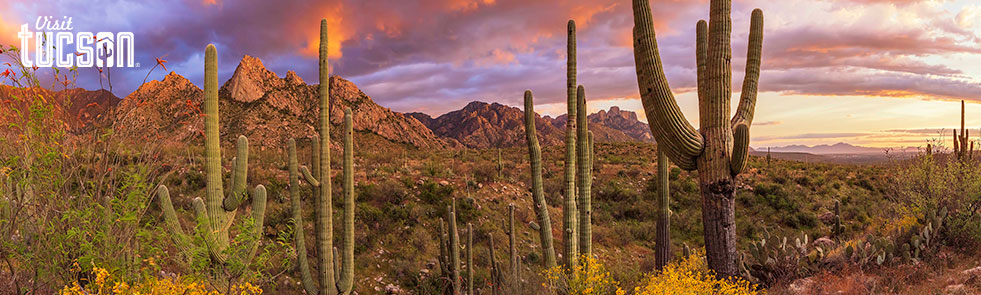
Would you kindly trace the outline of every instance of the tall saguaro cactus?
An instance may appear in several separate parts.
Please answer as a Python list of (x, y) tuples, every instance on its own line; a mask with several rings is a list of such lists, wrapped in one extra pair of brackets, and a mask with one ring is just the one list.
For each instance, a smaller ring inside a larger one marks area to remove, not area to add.
[(564, 255), (563, 265), (571, 269), (576, 264), (579, 251), (577, 231), (579, 226), (576, 196), (576, 153), (577, 95), (583, 91), (580, 86), (577, 92), (576, 81), (576, 28), (574, 20), (570, 20), (568, 24), (567, 63), (567, 113), (565, 145), (566, 149), (565, 160), (565, 196), (563, 210), (563, 221)]
[(474, 275), (473, 252), (473, 228), (472, 223), (467, 223), (467, 233), (466, 254), (467, 276), (467, 280), (466, 294), (470, 295), (474, 295)]
[(709, 23), (700, 20), (696, 27), (697, 88), (699, 101), (700, 128), (697, 132), (684, 117), (669, 87), (658, 51), (649, 0), (633, 0), (634, 26), (634, 51), (639, 90), (652, 133), (670, 160), (682, 169), (699, 171), (700, 190), (703, 198), (703, 222), (706, 251), (709, 267), (722, 277), (738, 275), (734, 214), (735, 176), (742, 171), (748, 154), (749, 130), (754, 114), (760, 70), (763, 30), (763, 13), (758, 8), (752, 12), (746, 71), (739, 104), (734, 116), (730, 118), (731, 82), (731, 0), (711, 0)]
[(337, 294), (351, 294), (353, 289), (354, 271), (354, 220), (355, 200), (353, 174), (353, 115), (349, 108), (344, 109), (344, 119), (343, 142), (344, 146), (342, 175), (344, 202), (343, 222), (344, 220), (342, 259), (338, 262), (336, 249), (333, 245), (333, 236), (331, 190), (329, 120), (329, 72), (327, 56), (327, 29), (326, 20), (321, 20), (320, 61), (320, 81), (319, 92), (320, 96), (319, 131), (320, 135), (312, 138), (312, 157), (313, 173), (304, 166), (299, 169), (304, 179), (314, 188), (316, 221), (315, 226), (317, 241), (318, 264), (316, 282), (309, 273), (303, 231), (303, 224), (298, 187), (297, 163), (295, 153), (295, 142), (290, 139), (290, 184), (294, 221), (296, 225), (295, 241), (298, 254), (298, 261), (304, 286), (308, 294), (332, 295)]
[(974, 145), (970, 140), (969, 136), (969, 132), (965, 127), (965, 103), (962, 99), (961, 104), (961, 114), (960, 135), (958, 135), (957, 129), (953, 130), (954, 152), (957, 158), (963, 161), (971, 159)]
[(552, 228), (546, 200), (544, 196), (542, 176), (541, 148), (538, 141), (535, 121), (536, 115), (534, 108), (533, 95), (530, 90), (525, 92), (524, 97), (524, 113), (526, 137), (528, 146), (531, 175), (531, 190), (537, 218), (539, 226), (539, 230), (544, 267), (551, 268), (557, 265), (556, 257), (553, 245)]
[[(223, 191), (219, 130), (217, 55), (215, 45), (209, 44), (205, 51), (205, 72), (204, 95), (205, 129), (205, 169), (207, 174), (206, 199), (196, 198), (192, 201), (194, 210), (211, 259), (214, 264), (223, 265), (228, 259), (226, 251), (230, 245), (229, 236), (229, 229), (236, 215), (237, 209), (247, 193), (248, 139), (239, 135), (236, 147), (237, 155), (232, 161), (232, 174), (230, 190), (226, 196)], [(177, 219), (167, 187), (161, 184), (156, 193), (164, 214), (165, 222), (172, 234), (177, 247), (185, 253), (189, 253), (191, 246), (190, 238), (185, 234)], [(266, 190), (262, 185), (258, 185), (252, 194), (252, 214), (255, 238), (249, 247), (249, 253), (239, 259), (246, 264), (253, 258), (258, 246), (263, 225), (266, 202)]]
[(460, 248), (459, 237), (456, 219), (455, 205), (456, 203), (454, 198), (451, 206), (447, 206), (447, 217), (449, 225), (449, 251), (451, 258), (451, 280), (454, 295), (460, 295), (462, 287), (461, 283), (460, 272), (461, 263), (460, 262)]
[(667, 264), (670, 259), (671, 254), (670, 245), (670, 224), (669, 220), (670, 216), (669, 201), (670, 201), (669, 192), (669, 161), (664, 151), (658, 146), (657, 159), (657, 182), (658, 186), (657, 197), (657, 206), (658, 206), (656, 227), (655, 252), (655, 263), (656, 269), (660, 270)]
[(578, 197), (579, 246), (581, 255), (591, 255), (592, 246), (591, 239), (592, 234), (591, 229), (591, 188), (592, 176), (591, 172), (592, 164), (591, 152), (592, 150), (591, 133), (588, 129), (588, 124), (586, 108), (585, 93), (583, 87), (579, 85), (577, 93), (577, 123), (578, 127), (577, 132), (577, 179)]

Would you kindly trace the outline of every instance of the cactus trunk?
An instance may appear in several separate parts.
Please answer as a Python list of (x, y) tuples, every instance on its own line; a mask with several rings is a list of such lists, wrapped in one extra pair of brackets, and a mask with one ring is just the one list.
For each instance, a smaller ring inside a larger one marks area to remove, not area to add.
[(576, 153), (577, 95), (576, 72), (576, 29), (575, 22), (570, 20), (568, 24), (567, 79), (567, 115), (565, 145), (565, 165), (564, 170), (565, 191), (563, 211), (563, 226), (564, 250), (563, 265), (570, 269), (576, 264), (578, 255), (578, 237), (576, 233), (578, 229), (578, 214), (576, 196)]
[(751, 19), (746, 70), (740, 101), (734, 116), (730, 120), (731, 80), (731, 0), (711, 0), (709, 22), (699, 21), (696, 27), (696, 45), (697, 85), (699, 101), (700, 128), (697, 132), (684, 117), (668, 85), (658, 51), (649, 0), (634, 0), (634, 48), (639, 90), (652, 133), (671, 161), (683, 169), (698, 170), (700, 188), (703, 201), (703, 228), (708, 265), (720, 278), (738, 275), (734, 212), (735, 186), (734, 177), (742, 171), (748, 155), (749, 128), (753, 120), (761, 60), (763, 17), (761, 9), (754, 10)]
[(536, 114), (534, 110), (533, 95), (531, 91), (526, 91), (524, 96), (525, 114), (525, 124), (526, 138), (528, 146), (531, 175), (531, 188), (535, 209), (536, 216), (538, 220), (542, 254), (544, 266), (546, 268), (551, 268), (557, 265), (556, 257), (553, 245), (552, 228), (547, 203), (544, 197), (542, 175), (541, 148), (536, 135)]
[(577, 92), (577, 155), (577, 187), (579, 234), (579, 241), (580, 255), (591, 255), (592, 250), (591, 237), (591, 179), (591, 150), (590, 133), (588, 129), (588, 124), (584, 88), (580, 85)]
[(658, 209), (657, 213), (655, 249), (655, 266), (657, 270), (661, 270), (667, 264), (670, 259), (671, 254), (670, 243), (670, 230), (669, 187), (670, 185), (668, 176), (669, 172), (669, 161), (662, 149), (658, 148), (657, 167), (657, 182), (658, 186), (657, 197), (657, 203)]
[(470, 295), (474, 295), (474, 275), (473, 252), (473, 227), (471, 223), (467, 223), (467, 235), (466, 254), (467, 276), (467, 283), (466, 294)]
[(451, 280), (454, 295), (458, 295), (461, 294), (461, 287), (460, 269), (461, 265), (460, 260), (460, 250), (459, 237), (457, 228), (455, 206), (455, 198), (450, 206), (447, 207), (449, 224), (449, 250), (451, 257)]
[(509, 260), (510, 264), (509, 283), (512, 291), (515, 291), (517, 281), (518, 265), (518, 259), (516, 234), (514, 220), (514, 212), (515, 208), (513, 204), (509, 204), (508, 211), (508, 216), (509, 224), (508, 228), (509, 242)]

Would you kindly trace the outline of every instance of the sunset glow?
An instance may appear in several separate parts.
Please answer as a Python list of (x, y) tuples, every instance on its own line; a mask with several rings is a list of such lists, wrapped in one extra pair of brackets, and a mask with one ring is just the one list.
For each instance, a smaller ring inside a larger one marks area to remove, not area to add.
[[(227, 80), (244, 54), (256, 56), (280, 76), (293, 69), (306, 81), (316, 81), (317, 25), (320, 17), (329, 20), (331, 71), (354, 82), (378, 103), (399, 112), (421, 111), (435, 116), (459, 108), (474, 100), (520, 106), (524, 89), (534, 90), (540, 113), (555, 116), (564, 112), (565, 21), (575, 19), (579, 27), (579, 80), (586, 88), (592, 112), (615, 105), (627, 110), (642, 111), (637, 90), (630, 33), (632, 22), (629, 2), (617, 0), (551, 0), (297, 1), (283, 4), (277, 1), (244, 1), (243, 5), (212, 1), (163, 1), (104, 11), (102, 0), (68, 5), (57, 1), (17, 1), (0, 3), (0, 42), (9, 45), (16, 41), (16, 28), (45, 15), (74, 17), (77, 31), (134, 31), (137, 41), (137, 61), (151, 66), (155, 57), (167, 56), (170, 68), (201, 86), (200, 51), (210, 41), (220, 47), (219, 80)], [(981, 5), (969, 0), (935, 1), (790, 0), (786, 1), (745, 0), (733, 3), (733, 82), (741, 84), (750, 11), (759, 6), (766, 14), (760, 96), (752, 135), (754, 147), (845, 142), (872, 147), (920, 146), (958, 124), (959, 100), (967, 100), (967, 127), (981, 129), (981, 44)], [(652, 1), (660, 50), (668, 78), (688, 119), (697, 125), (697, 104), (694, 93), (694, 22), (708, 16), (706, 1)], [(122, 98), (138, 86), (148, 68), (121, 69), (113, 93)], [(98, 74), (93, 70), (80, 73), (80, 87), (98, 89)], [(166, 73), (156, 72), (149, 79), (161, 79)]]

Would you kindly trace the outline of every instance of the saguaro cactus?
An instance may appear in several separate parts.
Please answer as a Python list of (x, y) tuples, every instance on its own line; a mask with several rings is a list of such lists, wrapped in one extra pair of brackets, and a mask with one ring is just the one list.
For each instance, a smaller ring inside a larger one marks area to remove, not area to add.
[(954, 152), (957, 158), (961, 160), (967, 160), (971, 159), (974, 144), (969, 140), (969, 130), (965, 129), (965, 103), (962, 99), (961, 104), (961, 116), (960, 135), (958, 135), (957, 129), (953, 130)]
[(669, 194), (669, 161), (664, 151), (658, 146), (657, 159), (657, 182), (658, 186), (657, 197), (657, 203), (658, 209), (657, 213), (655, 249), (655, 263), (656, 269), (660, 270), (667, 264), (670, 259), (671, 254), (670, 245), (670, 212), (669, 203), (670, 199)]
[(832, 236), (837, 240), (843, 232), (843, 228), (841, 224), (840, 211), (840, 201), (835, 200), (834, 209), (834, 222), (832, 230)]
[(454, 198), (451, 206), (447, 207), (447, 217), (449, 225), (449, 252), (451, 256), (451, 279), (453, 290), (453, 294), (457, 295), (461, 294), (462, 284), (461, 286), (460, 269), (461, 265), (460, 260), (460, 249), (459, 236), (457, 228), (455, 206), (456, 203)]
[(752, 122), (756, 100), (761, 56), (763, 28), (763, 13), (758, 8), (752, 13), (745, 78), (735, 116), (730, 119), (731, 81), (731, 0), (711, 0), (709, 24), (700, 20), (696, 27), (697, 87), (699, 100), (700, 128), (697, 132), (687, 121), (679, 108), (666, 79), (658, 51), (649, 0), (633, 0), (634, 26), (634, 48), (638, 85), (649, 124), (656, 140), (672, 162), (684, 170), (698, 170), (701, 194), (703, 199), (703, 226), (709, 267), (722, 277), (738, 275), (734, 212), (735, 189), (734, 176), (741, 172), (746, 162), (749, 143), (749, 128)]
[[(192, 202), (212, 263), (218, 265), (224, 265), (228, 259), (226, 251), (229, 246), (229, 230), (241, 202), (247, 193), (246, 187), (248, 156), (248, 139), (243, 136), (238, 136), (236, 157), (232, 161), (232, 174), (230, 192), (226, 196), (223, 191), (219, 131), (217, 56), (215, 45), (208, 44), (205, 51), (204, 111), (205, 115), (205, 169), (207, 174), (206, 201), (196, 197)], [(191, 246), (190, 238), (185, 234), (177, 219), (167, 187), (161, 184), (156, 192), (163, 212), (166, 225), (172, 233), (172, 237), (178, 248), (185, 253), (189, 253)], [(255, 238), (251, 243), (249, 254), (239, 259), (246, 264), (253, 258), (258, 246), (263, 226), (266, 197), (266, 190), (262, 185), (258, 185), (252, 194), (252, 214)]]
[(591, 154), (592, 149), (591, 144), (591, 134), (588, 128), (588, 121), (586, 107), (585, 93), (583, 87), (579, 85), (577, 93), (577, 160), (577, 179), (578, 197), (579, 246), (581, 255), (591, 255), (591, 188), (592, 175), (591, 174), (592, 163)]
[(518, 260), (516, 232), (514, 221), (514, 213), (515, 207), (513, 204), (509, 204), (508, 209), (508, 216), (509, 256), (509, 262), (510, 272), (509, 277), (511, 289), (513, 290), (517, 283), (518, 267)]
[[(318, 249), (325, 248), (330, 249), (330, 273), (325, 269), (321, 269), (316, 278), (321, 279), (327, 275), (334, 279), (334, 287), (321, 283), (320, 291), (310, 274), (307, 259), (303, 226), (302, 209), (298, 188), (299, 186), (295, 140), (289, 139), (289, 162), (291, 202), (295, 224), (294, 242), (298, 253), (298, 261), (304, 286), (309, 294), (349, 294), (353, 291), (354, 263), (354, 214), (355, 202), (353, 172), (353, 121), (351, 111), (348, 107), (345, 111), (344, 124), (344, 154), (342, 175), (344, 202), (344, 239), (340, 259), (336, 247), (326, 247), (318, 239)], [(309, 182), (316, 187), (322, 184), (303, 167), (303, 173)], [(323, 216), (318, 210), (318, 219)], [(325, 234), (317, 233), (318, 238)], [(327, 200), (318, 198), (318, 202)], [(328, 286), (328, 290), (324, 291), (324, 286)], [(320, 151), (318, 147), (313, 151)], [(321, 257), (327, 255), (321, 253)]]
[(473, 230), (472, 223), (467, 223), (467, 235), (466, 254), (467, 276), (467, 293), (465, 294), (471, 295), (475, 294), (473, 290), (474, 290), (474, 281), (473, 246)]
[(563, 211), (564, 256), (563, 264), (570, 269), (576, 264), (579, 253), (577, 231), (579, 226), (576, 196), (576, 150), (577, 98), (580, 94), (584, 96), (582, 87), (576, 88), (576, 69), (577, 65), (576, 56), (576, 28), (574, 20), (570, 20), (568, 24), (567, 63), (567, 106), (566, 136), (565, 173), (564, 177), (565, 183), (565, 195)]
[(537, 138), (535, 121), (536, 115), (534, 110), (533, 95), (530, 90), (525, 92), (524, 96), (525, 126), (526, 136), (529, 152), (531, 176), (531, 188), (535, 209), (536, 216), (538, 220), (542, 254), (544, 267), (549, 268), (555, 267), (557, 263), (553, 245), (552, 228), (547, 203), (544, 197), (542, 175), (541, 149)]
[(310, 276), (302, 234), (303, 223), (298, 191), (298, 179), (294, 140), (290, 141), (290, 179), (293, 214), (297, 230), (295, 234), (298, 261), (304, 286), (308, 294), (332, 295), (337, 294), (351, 294), (353, 289), (354, 271), (354, 218), (355, 202), (353, 174), (353, 116), (350, 108), (344, 109), (344, 152), (342, 178), (344, 189), (344, 224), (342, 257), (339, 263), (333, 241), (331, 194), (329, 119), (329, 71), (327, 59), (327, 29), (326, 20), (321, 20), (320, 58), (319, 62), (320, 72), (320, 93), (319, 136), (314, 136), (312, 142), (312, 157), (313, 173), (304, 166), (299, 169), (305, 181), (314, 187), (316, 219), (315, 226), (317, 239), (318, 267), (317, 282)]

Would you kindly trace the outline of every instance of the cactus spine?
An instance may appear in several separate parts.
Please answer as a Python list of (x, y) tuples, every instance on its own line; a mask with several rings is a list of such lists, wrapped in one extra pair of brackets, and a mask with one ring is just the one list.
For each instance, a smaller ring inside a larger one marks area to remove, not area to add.
[[(217, 73), (217, 54), (214, 45), (209, 44), (205, 51), (205, 81), (204, 94), (205, 128), (205, 166), (207, 174), (207, 195), (205, 201), (198, 197), (193, 200), (193, 207), (213, 264), (222, 265), (226, 263), (228, 258), (225, 250), (229, 247), (229, 229), (235, 217), (238, 206), (247, 193), (246, 187), (248, 155), (248, 139), (242, 135), (237, 138), (237, 156), (232, 161), (232, 175), (229, 195), (223, 193), (219, 130), (218, 90)], [(185, 234), (176, 217), (167, 187), (162, 185), (158, 187), (157, 193), (166, 223), (178, 248), (189, 255), (191, 245), (189, 237)], [(252, 195), (252, 216), (254, 223), (255, 238), (252, 242), (249, 253), (239, 259), (246, 264), (253, 258), (258, 246), (263, 226), (266, 197), (266, 191), (262, 185), (258, 185)]]
[(557, 264), (553, 243), (552, 231), (550, 217), (548, 211), (548, 206), (544, 197), (542, 175), (541, 149), (537, 138), (535, 122), (536, 114), (534, 110), (533, 95), (530, 90), (525, 92), (524, 96), (525, 114), (525, 126), (526, 136), (529, 152), (531, 175), (532, 192), (536, 215), (538, 220), (542, 254), (544, 267), (549, 268), (555, 267)]
[(581, 87), (576, 88), (576, 28), (574, 20), (570, 20), (568, 24), (567, 79), (567, 108), (565, 170), (565, 195), (563, 211), (564, 256), (563, 265), (571, 269), (576, 264), (579, 253), (577, 231), (579, 226), (576, 196), (576, 158), (577, 98), (579, 94), (583, 92)]
[(351, 294), (353, 289), (354, 271), (354, 217), (355, 203), (353, 172), (353, 115), (349, 108), (344, 109), (344, 152), (342, 176), (344, 201), (343, 217), (344, 223), (342, 257), (338, 258), (338, 251), (333, 245), (333, 233), (331, 199), (329, 124), (329, 71), (327, 57), (327, 29), (326, 20), (321, 20), (320, 58), (319, 60), (320, 74), (319, 97), (320, 95), (319, 134), (312, 137), (312, 156), (313, 174), (305, 166), (298, 169), (305, 179), (313, 188), (316, 199), (315, 211), (316, 218), (315, 227), (317, 239), (318, 266), (317, 283), (309, 274), (303, 231), (303, 223), (298, 190), (299, 182), (293, 178), (299, 178), (296, 172), (295, 140), (290, 140), (290, 181), (294, 220), (297, 224), (295, 242), (299, 257), (298, 261), (304, 286), (308, 294), (332, 295), (337, 294)]
[(746, 162), (749, 140), (749, 128), (752, 122), (756, 99), (762, 48), (763, 14), (758, 8), (752, 12), (746, 71), (739, 104), (734, 115), (730, 120), (731, 80), (731, 0), (711, 0), (709, 23), (700, 20), (696, 27), (697, 90), (699, 99), (700, 129), (696, 131), (681, 112), (667, 82), (658, 51), (649, 0), (633, 0), (634, 24), (634, 50), (639, 90), (652, 133), (671, 161), (682, 169), (699, 171), (700, 187), (703, 200), (703, 223), (708, 265), (720, 278), (738, 275), (734, 213), (735, 186), (734, 176), (741, 172)]
[(658, 209), (657, 213), (655, 251), (655, 265), (657, 270), (662, 269), (667, 264), (670, 259), (671, 254), (670, 243), (670, 232), (669, 185), (670, 185), (668, 176), (669, 170), (669, 161), (666, 154), (662, 149), (658, 148), (657, 156), (657, 182), (658, 186), (657, 197), (657, 203)]
[(591, 255), (591, 188), (591, 168), (592, 164), (591, 160), (591, 134), (588, 129), (588, 124), (586, 108), (585, 94), (583, 86), (579, 86), (577, 92), (577, 114), (576, 118), (578, 127), (577, 132), (577, 184), (578, 190), (577, 192), (578, 204), (579, 239), (580, 255)]
[(461, 286), (460, 269), (461, 265), (460, 260), (460, 250), (459, 237), (457, 229), (455, 206), (457, 202), (453, 198), (452, 205), (447, 207), (449, 224), (449, 250), (451, 257), (451, 280), (454, 295), (458, 295), (461, 294)]

